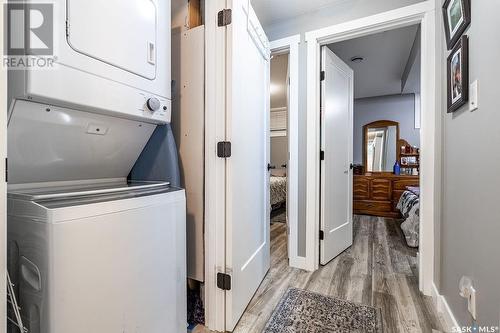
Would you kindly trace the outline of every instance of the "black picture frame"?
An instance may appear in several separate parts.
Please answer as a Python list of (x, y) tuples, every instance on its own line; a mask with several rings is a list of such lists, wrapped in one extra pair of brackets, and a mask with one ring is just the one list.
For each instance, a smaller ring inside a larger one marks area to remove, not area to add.
[[(444, 18), (446, 39), (447, 47), (448, 50), (452, 49), (457, 42), (471, 23), (471, 9), (470, 0), (446, 0), (442, 8)], [(452, 33), (450, 27), (451, 22), (448, 16), (448, 10), (449, 6), (457, 2), (461, 2), (462, 6), (463, 15), (463, 19), (461, 23), (457, 26), (456, 30)]]
[[(463, 35), (451, 52), (447, 60), (447, 96), (448, 114), (456, 111), (468, 102), (469, 98), (469, 40), (467, 35)], [(460, 81), (457, 85), (455, 81), (457, 78), (457, 58), (459, 61), (459, 73)]]

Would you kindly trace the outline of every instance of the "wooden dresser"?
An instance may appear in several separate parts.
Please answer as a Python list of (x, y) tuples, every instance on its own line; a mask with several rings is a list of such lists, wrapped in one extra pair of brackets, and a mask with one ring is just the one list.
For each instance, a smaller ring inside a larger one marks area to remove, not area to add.
[(353, 205), (355, 214), (397, 218), (400, 217), (400, 211), (396, 208), (400, 198), (407, 186), (419, 186), (419, 176), (399, 176), (389, 173), (368, 173), (363, 175), (354, 175), (353, 193), (354, 201)]

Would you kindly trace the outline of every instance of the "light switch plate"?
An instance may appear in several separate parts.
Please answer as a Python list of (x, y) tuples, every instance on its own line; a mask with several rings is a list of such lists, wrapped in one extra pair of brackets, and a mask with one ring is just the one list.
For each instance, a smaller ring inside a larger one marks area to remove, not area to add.
[(477, 80), (470, 84), (469, 91), (469, 109), (470, 111), (474, 111), (478, 109), (479, 107), (478, 88), (478, 82)]

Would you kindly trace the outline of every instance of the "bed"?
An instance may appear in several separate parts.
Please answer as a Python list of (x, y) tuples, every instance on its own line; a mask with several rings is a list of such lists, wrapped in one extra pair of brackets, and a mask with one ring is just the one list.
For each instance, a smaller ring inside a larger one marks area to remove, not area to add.
[(286, 204), (287, 194), (287, 178), (284, 176), (270, 176), (270, 202), (272, 211), (282, 208)]
[(407, 187), (405, 192), (402, 195), (397, 206), (401, 213), (404, 219), (403, 223), (401, 224), (401, 228), (405, 236), (408, 246), (415, 248), (419, 247), (419, 230), (420, 216), (419, 218), (420, 210), (419, 200), (420, 198), (420, 188), (416, 187)]

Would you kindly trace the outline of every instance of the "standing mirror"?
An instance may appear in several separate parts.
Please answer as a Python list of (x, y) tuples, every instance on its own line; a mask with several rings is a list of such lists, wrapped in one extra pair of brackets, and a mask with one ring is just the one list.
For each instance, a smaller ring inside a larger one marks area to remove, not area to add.
[(394, 164), (398, 159), (398, 150), (397, 145), (399, 138), (399, 123), (397, 122), (385, 120), (381, 120), (368, 124), (364, 126), (363, 155), (363, 163), (367, 172), (392, 172)]

